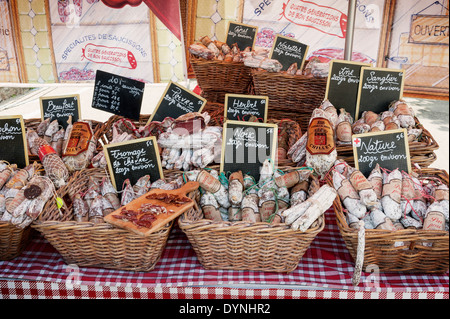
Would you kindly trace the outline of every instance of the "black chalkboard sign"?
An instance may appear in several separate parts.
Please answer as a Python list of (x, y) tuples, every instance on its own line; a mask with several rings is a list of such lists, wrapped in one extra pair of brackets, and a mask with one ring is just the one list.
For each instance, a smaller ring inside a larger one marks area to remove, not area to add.
[(253, 48), (256, 38), (258, 27), (244, 24), (235, 22), (229, 22), (227, 31), (226, 42), (230, 47), (236, 43), (239, 49), (242, 50), (246, 49), (248, 47)]
[(354, 120), (358, 120), (364, 111), (371, 111), (378, 113), (388, 110), (389, 104), (393, 101), (401, 100), (403, 94), (404, 78), (404, 70), (368, 67), (363, 67), (361, 70), (359, 89), (357, 104), (357, 115)]
[(399, 129), (393, 130), (352, 135), (353, 146), (353, 150), (355, 161), (355, 168), (359, 169), (367, 178), (370, 173), (375, 167), (377, 163), (383, 168), (390, 170), (398, 169), (410, 173), (411, 171), (411, 166), (407, 133), (407, 129)]
[(355, 119), (356, 113), (357, 103), (359, 88), (361, 69), (363, 67), (370, 67), (370, 64), (358, 62), (342, 60), (332, 60), (330, 63), (330, 67), (326, 86), (325, 99), (329, 100), (338, 110), (342, 108), (351, 114), (352, 118)]
[(72, 116), (72, 123), (76, 122), (81, 118), (80, 109), (80, 97), (78, 93), (74, 95), (63, 96), (45, 97), (40, 97), (41, 113), (41, 119), (44, 120), (48, 118), (52, 121), (57, 119), (59, 124), (65, 129), (67, 128), (68, 124), (67, 122), (70, 116)]
[(0, 146), (1, 154), (0, 159), (8, 162), (11, 164), (16, 164), (20, 168), (24, 168), (29, 164), (28, 153), (28, 149), (24, 124), (23, 117), (19, 115), (13, 116), (0, 116)]
[(282, 65), (282, 70), (287, 70), (293, 63), (297, 63), (298, 69), (303, 69), (304, 62), (308, 52), (309, 46), (298, 41), (294, 39), (279, 35), (277, 35), (274, 41), (270, 57), (272, 59), (278, 60)]
[(111, 113), (125, 117), (130, 119), (139, 120), (145, 85), (146, 83), (99, 70), (96, 71), (95, 83), (92, 102), (92, 108), (99, 109)]
[(193, 112), (201, 112), (206, 103), (206, 99), (205, 99), (180, 85), (174, 82), (170, 81), (166, 88), (166, 89), (158, 103), (148, 122), (155, 121), (163, 121), (167, 116), (175, 119), (182, 115)]
[(220, 171), (226, 173), (231, 173), (240, 170), (245, 174), (249, 174), (259, 181), (261, 167), (265, 160), (269, 159), (275, 164), (276, 147), (278, 126), (274, 124), (259, 123), (255, 122), (235, 121), (229, 121), (224, 122)]
[(149, 174), (152, 182), (164, 177), (160, 161), (160, 156), (158, 147), (156, 137), (152, 136), (153, 137), (142, 138), (129, 141), (104, 145), (105, 156), (110, 176), (114, 186), (118, 191), (122, 190), (123, 183), (126, 179), (130, 179), (131, 184), (134, 185), (140, 177)]
[(228, 120), (232, 120), (245, 121), (249, 120), (251, 116), (256, 116), (260, 122), (264, 123), (267, 121), (268, 101), (268, 97), (266, 96), (247, 95), (231, 94), (226, 94), (225, 99), (224, 113), (224, 117)]

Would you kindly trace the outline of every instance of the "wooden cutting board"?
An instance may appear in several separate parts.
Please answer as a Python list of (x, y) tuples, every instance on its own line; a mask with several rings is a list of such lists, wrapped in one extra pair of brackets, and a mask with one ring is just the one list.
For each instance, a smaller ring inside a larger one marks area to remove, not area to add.
[[(166, 194), (177, 195), (186, 197), (187, 194), (195, 190), (199, 187), (199, 183), (190, 181), (178, 189), (172, 190), (168, 190), (154, 189), (118, 209), (104, 217), (104, 221), (120, 228), (124, 228), (142, 236), (148, 236), (152, 233), (157, 231), (169, 222), (188, 210), (194, 206), (194, 201), (192, 200), (182, 205), (178, 206), (155, 199), (147, 199), (146, 197), (151, 194)], [(133, 210), (138, 211), (141, 205), (147, 203), (156, 204), (164, 207), (168, 210), (173, 210), (173, 212), (164, 213), (156, 216), (157, 219), (153, 221), (150, 228), (140, 227), (132, 223), (132, 222), (120, 219), (114, 217), (114, 215), (120, 215), (122, 209)]]

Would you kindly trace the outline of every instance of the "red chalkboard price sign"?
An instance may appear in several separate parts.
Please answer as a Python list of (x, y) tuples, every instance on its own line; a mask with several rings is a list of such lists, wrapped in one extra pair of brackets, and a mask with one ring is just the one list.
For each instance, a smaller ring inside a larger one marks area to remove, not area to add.
[(13, 116), (0, 116), (0, 152), (1, 154), (0, 159), (8, 162), (12, 164), (16, 164), (20, 168), (24, 168), (29, 164), (28, 155), (28, 148), (26, 139), (24, 122), (21, 115), (17, 115)]

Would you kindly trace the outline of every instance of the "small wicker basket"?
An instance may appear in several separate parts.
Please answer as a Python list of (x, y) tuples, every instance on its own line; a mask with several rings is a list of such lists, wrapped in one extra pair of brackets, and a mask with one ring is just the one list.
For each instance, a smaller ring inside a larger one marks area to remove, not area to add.
[(252, 81), (251, 68), (246, 66), (241, 62), (226, 62), (214, 60), (205, 60), (191, 55), (190, 60), (192, 66), (199, 86), (202, 90), (202, 96), (210, 102), (224, 103), (225, 98), (225, 94), (246, 94), (251, 91)]
[[(226, 221), (220, 222), (205, 219), (202, 211), (197, 205), (192, 209), (181, 215), (178, 221), (179, 227), (187, 236), (200, 262), (205, 269), (240, 270), (248, 270), (274, 272), (291, 272), (296, 269), (300, 260), (314, 239), (324, 228), (326, 219), (322, 216), (305, 232), (295, 231), (285, 224), (272, 224), (265, 222), (250, 223), (243, 221), (230, 222)], [(286, 167), (281, 169), (287, 171), (292, 168)]]
[[(149, 271), (153, 269), (159, 260), (164, 249), (171, 229), (173, 225), (173, 220), (164, 227), (147, 237), (140, 236), (129, 231), (117, 228), (107, 223), (77, 222), (73, 220), (73, 208), (69, 205), (64, 213), (60, 212), (54, 201), (50, 201), (45, 207), (39, 219), (31, 226), (39, 231), (62, 256), (66, 263), (86, 267), (94, 267), (135, 271)], [(67, 185), (57, 191), (57, 195), (62, 198), (67, 195), (71, 197), (81, 191), (86, 191), (90, 176), (101, 178), (107, 176), (106, 170), (92, 168), (76, 172), (72, 177)], [(170, 179), (169, 175), (165, 177)]]
[[(448, 271), (449, 267), (449, 233), (446, 231), (430, 231), (418, 229), (407, 229), (399, 230), (394, 232), (385, 230), (375, 229), (366, 229), (365, 234), (365, 246), (363, 268), (363, 272), (369, 265), (376, 265), (381, 272), (408, 272), (441, 273)], [(337, 222), (340, 232), (351, 255), (355, 261), (357, 257), (358, 237), (358, 229), (350, 228), (347, 222), (343, 206), (339, 197), (337, 197), (333, 204)], [(448, 186), (449, 178), (447, 171), (431, 168), (425, 168), (417, 171), (421, 177), (430, 177), (437, 178)], [(331, 187), (332, 185), (331, 177), (326, 180)], [(405, 245), (395, 245), (401, 242)]]

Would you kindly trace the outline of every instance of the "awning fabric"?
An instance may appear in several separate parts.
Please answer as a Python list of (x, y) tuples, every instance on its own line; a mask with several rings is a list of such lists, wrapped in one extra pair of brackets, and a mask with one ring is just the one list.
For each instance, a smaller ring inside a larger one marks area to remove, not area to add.
[(133, 6), (137, 6), (144, 2), (161, 21), (177, 38), (181, 40), (181, 30), (180, 7), (179, 0), (102, 0), (103, 3), (108, 6), (114, 8), (121, 8), (127, 5)]

